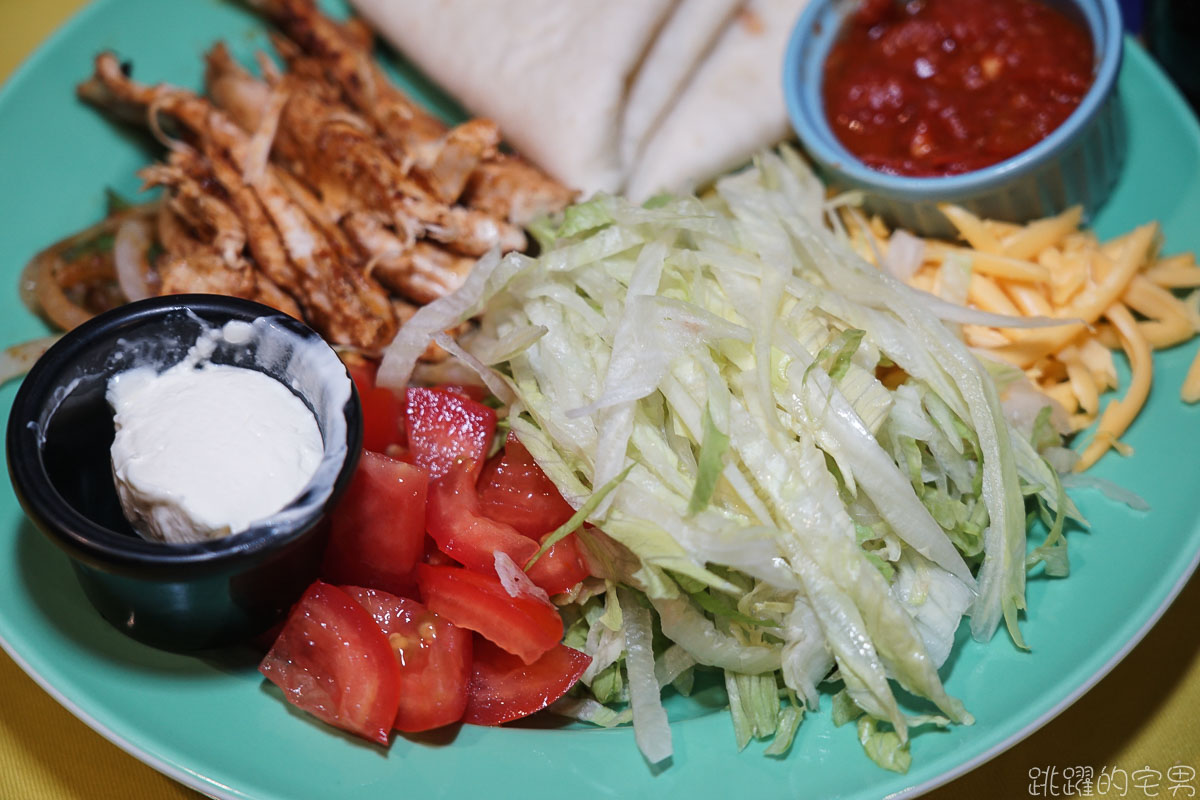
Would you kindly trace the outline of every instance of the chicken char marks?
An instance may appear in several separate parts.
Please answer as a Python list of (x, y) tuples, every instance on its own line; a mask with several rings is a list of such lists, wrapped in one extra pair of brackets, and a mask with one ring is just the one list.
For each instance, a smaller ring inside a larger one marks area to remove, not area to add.
[[(357, 22), (339, 24), (320, 14), (312, 0), (250, 0), (252, 4), (274, 21), (302, 53), (317, 64), (317, 69), (339, 88), (348, 105), (368, 120), (397, 160), (411, 170), (442, 203), (459, 202), (516, 225), (526, 224), (540, 215), (560, 210), (573, 201), (575, 193), (519, 157), (498, 151), (499, 133), (492, 120), (472, 119), (448, 131), (442, 123), (418, 107), (389, 81), (371, 55), (368, 40)], [(485, 180), (475, 180), (480, 173), (486, 173)]]
[(574, 194), (516, 156), (499, 151), (500, 134), (491, 120), (473, 119), (449, 129), (393, 87), (371, 57), (371, 33), (357, 20), (339, 23), (322, 16), (308, 0), (256, 0), (252, 3), (283, 30), (273, 38), (284, 67), (260, 53), (260, 78), (241, 66), (220, 42), (206, 55), (205, 97), (177, 87), (137, 83), (112, 52), (97, 56), (93, 76), (78, 87), (79, 96), (117, 117), (145, 124), (169, 147), (165, 160), (140, 172), (147, 186), (162, 187), (164, 194), (152, 222), (158, 251), (153, 263), (153, 282), (161, 293), (214, 292), (258, 300), (307, 321), (331, 342), (367, 353), (380, 352), (415, 306), (435, 300), (462, 285), (476, 258), (491, 249), (519, 250), (527, 244), (521, 224), (568, 205)]
[[(327, 239), (282, 186), (270, 166), (262, 169), (253, 184), (248, 183), (250, 135), (205, 98), (172, 86), (142, 86), (126, 76), (113, 53), (103, 53), (96, 58), (94, 77), (80, 86), (80, 96), (99, 105), (126, 108), (136, 104), (145, 108), (147, 116), (166, 115), (179, 126), (183, 139), (172, 142), (172, 149), (199, 160), (215, 179), (206, 186), (229, 197), (245, 226), (247, 243), (252, 233), (262, 236), (276, 235), (286, 257), (272, 264), (276, 273), (264, 272), (265, 277), (294, 300), (308, 321), (332, 342), (373, 351), (387, 345), (399, 327), (385, 290), (363, 272), (360, 265), (338, 259)], [(219, 263), (229, 267), (225, 259), (200, 259), (193, 256), (190, 272), (197, 274), (197, 289), (207, 292), (224, 283), (207, 273)], [(177, 201), (189, 182), (163, 176), (171, 205)], [(176, 288), (185, 288), (187, 271), (176, 269)], [(164, 259), (187, 258), (189, 254), (166, 251)], [(261, 271), (269, 266), (255, 261)]]

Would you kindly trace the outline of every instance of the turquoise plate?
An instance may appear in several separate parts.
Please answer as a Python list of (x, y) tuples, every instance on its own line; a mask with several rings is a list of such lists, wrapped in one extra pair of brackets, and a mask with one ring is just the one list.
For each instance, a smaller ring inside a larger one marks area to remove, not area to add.
[[(360, 743), (290, 710), (262, 681), (250, 661), (235, 654), (221, 660), (176, 656), (144, 648), (111, 628), (92, 612), (65, 560), (24, 518), (7, 484), (0, 491), (0, 639), (17, 662), (73, 713), (135, 756), (192, 787), (216, 797), (289, 800), (395, 796), (657, 797), (735, 796), (876, 798), (919, 794), (994, 756), (1053, 717), (1099, 679), (1144, 635), (1194, 570), (1200, 550), (1200, 499), (1189, 458), (1200, 449), (1200, 409), (1182, 406), (1177, 391), (1195, 346), (1160, 354), (1153, 397), (1128, 436), (1135, 457), (1107, 456), (1095, 473), (1136, 491), (1154, 507), (1144, 514), (1110, 503), (1092, 491), (1077, 494), (1093, 529), (1072, 535), (1073, 575), (1067, 580), (1032, 579), (1029, 588), (1030, 613), (1022, 627), (1034, 653), (1019, 653), (1003, 634), (986, 646), (963, 639), (945, 670), (948, 688), (977, 716), (975, 726), (921, 733), (912, 741), (913, 767), (906, 776), (879, 770), (864, 757), (850, 729), (834, 729), (825, 710), (806, 719), (787, 758), (764, 757), (757, 743), (738, 754), (729, 719), (711, 693), (673, 708), (675, 756), (669, 768), (652, 772), (642, 760), (629, 729), (599, 730), (569, 727), (461, 728), (440, 737), (399, 738), (386, 750)], [(265, 43), (265, 26), (234, 3), (221, 1), (103, 0), (87, 8), (38, 52), (0, 92), (0, 251), (5, 289), (0, 292), (0, 345), (43, 335), (45, 328), (21, 307), (16, 292), (17, 272), (31, 255), (49, 242), (101, 218), (107, 185), (132, 195), (139, 184), (134, 172), (152, 158), (145, 142), (73, 100), (74, 84), (89, 74), (92, 54), (111, 47), (133, 62), (135, 77), (199, 86), (203, 53), (216, 38), (225, 38), (243, 60)], [(1133, 147), (1115, 196), (1095, 223), (1102, 235), (1113, 235), (1151, 218), (1162, 221), (1169, 250), (1200, 248), (1200, 133), (1192, 116), (1141, 49), (1131, 43), (1120, 83)], [(454, 107), (410, 79), (419, 98), (452, 115)], [(0, 389), (1, 407), (9, 408), (16, 387)]]

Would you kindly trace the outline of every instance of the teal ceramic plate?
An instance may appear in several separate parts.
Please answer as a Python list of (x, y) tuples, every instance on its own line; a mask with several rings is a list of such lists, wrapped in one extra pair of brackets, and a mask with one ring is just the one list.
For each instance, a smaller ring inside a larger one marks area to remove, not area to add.
[[(261, 800), (381, 796), (668, 797), (740, 796), (873, 798), (921, 793), (1000, 752), (1054, 716), (1109, 670), (1144, 634), (1194, 570), (1200, 550), (1200, 492), (1195, 492), (1193, 454), (1200, 451), (1200, 409), (1181, 406), (1177, 389), (1195, 348), (1191, 345), (1157, 357), (1155, 393), (1127, 439), (1137, 452), (1130, 460), (1110, 455), (1095, 472), (1142, 494), (1154, 510), (1137, 513), (1085, 491), (1077, 499), (1094, 527), (1072, 536), (1073, 575), (1066, 581), (1034, 578), (1029, 587), (1030, 612), (1023, 628), (1033, 654), (1019, 653), (1003, 634), (985, 647), (964, 638), (946, 669), (947, 686), (976, 715), (976, 725), (915, 736), (912, 771), (902, 776), (879, 770), (862, 755), (851, 728), (834, 729), (824, 712), (804, 721), (788, 758), (766, 758), (755, 743), (739, 754), (719, 695), (708, 694), (673, 709), (675, 756), (670, 768), (652, 772), (641, 759), (630, 730), (463, 727), (439, 738), (397, 739), (387, 751), (352, 740), (288, 709), (262, 682), (250, 661), (233, 656), (217, 661), (163, 654), (139, 645), (112, 629), (94, 613), (78, 588), (66, 560), (26, 522), (7, 484), (0, 491), (0, 636), (8, 652), (49, 692), (91, 726), (145, 762), (212, 796)], [(86, 9), (33, 57), (0, 94), (0, 259), (0, 345), (44, 334), (44, 328), (20, 306), (16, 292), (17, 272), (36, 249), (101, 217), (106, 185), (131, 194), (139, 184), (133, 173), (152, 156), (145, 143), (73, 100), (73, 85), (88, 74), (93, 53), (111, 47), (133, 62), (135, 77), (199, 86), (204, 49), (224, 37), (244, 59), (265, 43), (264, 26), (236, 5), (222, 0), (104, 0)], [(1109, 236), (1152, 218), (1163, 222), (1168, 250), (1200, 248), (1200, 130), (1144, 52), (1131, 43), (1120, 85), (1130, 126), (1132, 151), (1115, 195), (1095, 224)], [(10, 407), (15, 388), (0, 390), (2, 408)], [(442, 102), (426, 90), (417, 93), (425, 102)]]

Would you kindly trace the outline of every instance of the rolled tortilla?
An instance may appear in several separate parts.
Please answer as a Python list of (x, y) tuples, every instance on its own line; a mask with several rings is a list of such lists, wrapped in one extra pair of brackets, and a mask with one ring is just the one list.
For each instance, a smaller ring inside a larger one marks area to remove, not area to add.
[(624, 192), (634, 201), (641, 201), (661, 191), (681, 191), (694, 188), (722, 173), (744, 164), (755, 151), (784, 139), (790, 133), (782, 89), (782, 61), (790, 31), (808, 0), (750, 0), (729, 25), (712, 51), (647, 142), (628, 177)]
[(473, 114), (494, 119), (512, 146), (566, 185), (589, 192), (620, 190), (625, 175), (619, 144), (628, 88), (666, 19), (676, 5), (676, 0), (608, 0), (604, 2), (576, 2), (569, 0), (512, 0), (500, 3), (469, 0), (352, 0), (354, 7), (392, 43)]

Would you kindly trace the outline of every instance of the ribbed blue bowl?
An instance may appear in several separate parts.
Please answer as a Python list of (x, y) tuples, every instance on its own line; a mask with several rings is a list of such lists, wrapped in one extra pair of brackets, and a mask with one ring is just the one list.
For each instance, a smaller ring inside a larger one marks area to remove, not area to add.
[(1124, 124), (1115, 83), (1122, 59), (1123, 39), (1121, 16), (1116, 0), (1048, 0), (1049, 4), (1082, 21), (1091, 34), (1096, 53), (1095, 82), (1073, 114), (1044, 140), (1010, 159), (970, 173), (944, 177), (912, 177), (891, 175), (869, 168), (839, 142), (827, 120), (821, 90), (824, 63), (854, 3), (843, 0), (812, 0), (800, 17), (792, 33), (784, 60), (783, 81), (789, 116), (800, 141), (826, 181), (838, 187), (865, 191), (867, 211), (880, 214), (890, 223), (923, 235), (946, 236), (953, 231), (936, 205), (954, 202), (983, 217), (1018, 222), (1053, 215), (1071, 206), (1082, 205), (1088, 216), (1105, 202), (1120, 172), (1126, 147)]

